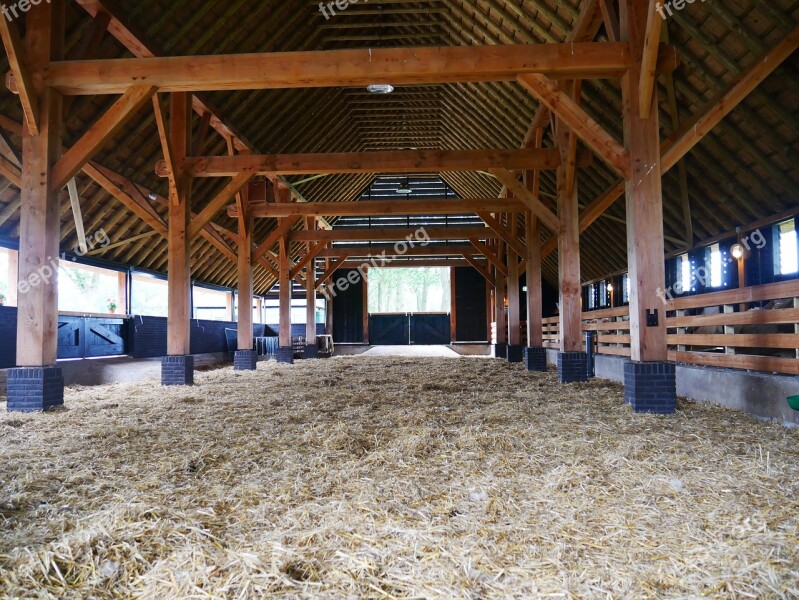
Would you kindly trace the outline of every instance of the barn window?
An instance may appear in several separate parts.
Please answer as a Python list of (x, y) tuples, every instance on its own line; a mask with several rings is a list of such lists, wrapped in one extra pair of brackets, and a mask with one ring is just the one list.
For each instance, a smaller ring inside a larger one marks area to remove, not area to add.
[(675, 288), (675, 293), (680, 294), (695, 291), (694, 286), (694, 275), (693, 262), (687, 253), (677, 257), (677, 278)]
[(604, 280), (599, 282), (598, 286), (599, 294), (599, 307), (607, 307), (609, 303), (609, 299), (608, 282)]
[(780, 223), (775, 228), (775, 263), (774, 265), (775, 275), (789, 275), (799, 272), (799, 254), (797, 246), (797, 236), (794, 218)]
[(596, 301), (596, 287), (593, 283), (587, 286), (588, 305), (588, 309), (591, 310), (595, 309), (597, 304)]
[(17, 282), (13, 281), (17, 258), (17, 252), (14, 250), (0, 248), (0, 297), (0, 304), (7, 306), (12, 306), (16, 305), (16, 292)]
[(622, 287), (622, 304), (629, 304), (631, 283), (630, 279), (629, 274), (625, 273), (623, 276)]
[(709, 287), (714, 288), (724, 287), (725, 283), (725, 276), (726, 270), (723, 255), (721, 251), (720, 244), (716, 243), (707, 248), (706, 255), (707, 268), (709, 272)]
[(102, 268), (74, 263), (68, 260), (60, 260), (59, 265), (58, 290), (58, 311), (85, 313), (108, 314), (124, 314), (128, 311), (126, 305), (126, 273)]
[(141, 273), (136, 273), (132, 276), (131, 313), (136, 315), (165, 317), (168, 316), (168, 291), (166, 279)]
[(231, 321), (231, 310), (230, 305), (232, 292), (212, 289), (206, 287), (194, 286), (193, 295), (193, 310), (194, 314), (193, 318), (198, 319), (218, 321)]

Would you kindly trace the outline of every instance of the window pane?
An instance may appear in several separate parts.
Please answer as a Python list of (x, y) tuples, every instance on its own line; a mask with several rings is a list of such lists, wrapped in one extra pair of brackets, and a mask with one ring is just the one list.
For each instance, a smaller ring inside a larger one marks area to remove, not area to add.
[(197, 286), (194, 286), (193, 292), (194, 318), (198, 319), (220, 321), (230, 321), (230, 292), (214, 290)]
[(63, 259), (59, 262), (58, 297), (59, 311), (87, 313), (112, 314), (122, 314), (126, 313), (124, 284), (120, 280), (121, 273), (115, 271), (73, 263)]
[(0, 247), (0, 295), (4, 305), (9, 306), (16, 305), (15, 291), (17, 285), (16, 281), (11, 282), (12, 274), (11, 261), (16, 261), (17, 252)]
[(714, 288), (722, 287), (723, 283), (723, 273), (722, 256), (719, 244), (715, 244), (710, 247), (710, 286)]
[(136, 315), (155, 316), (165, 317), (168, 316), (168, 294), (167, 281), (158, 279), (144, 275), (134, 275), (132, 283), (132, 306), (131, 313)]
[(779, 266), (778, 273), (784, 275), (793, 274), (799, 272), (799, 257), (797, 253), (797, 235), (795, 227), (795, 221), (793, 219), (779, 224)]
[(450, 268), (431, 267), (431, 268), (418, 267), (416, 268), (380, 268), (370, 269), (368, 275), (368, 309), (370, 313), (421, 312), (435, 312), (448, 313), (450, 309)]

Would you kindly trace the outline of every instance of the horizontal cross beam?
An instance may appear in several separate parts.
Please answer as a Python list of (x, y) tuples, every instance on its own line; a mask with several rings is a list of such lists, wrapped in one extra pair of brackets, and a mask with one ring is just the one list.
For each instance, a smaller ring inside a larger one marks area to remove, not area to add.
[[(251, 216), (260, 218), (296, 216), (369, 216), (392, 215), (454, 215), (471, 214), (484, 211), (491, 212), (523, 212), (526, 207), (515, 201), (502, 198), (474, 198), (459, 200), (438, 200), (434, 199), (418, 200), (410, 200), (330, 202), (286, 203), (262, 203), (251, 205), (250, 210)], [(238, 218), (238, 207), (231, 205), (228, 209), (228, 216)]]
[(542, 73), (554, 78), (583, 79), (621, 77), (632, 64), (628, 46), (621, 43), (591, 42), (583, 43), (442, 47), (376, 48), (315, 51), (70, 61), (54, 62), (48, 72), (47, 83), (65, 95), (121, 94), (134, 85), (153, 85), (163, 92), (186, 92), (264, 89), (366, 86), (377, 81), (389, 81), (395, 85), (439, 84), (514, 80), (521, 73)]
[(369, 228), (345, 228), (329, 230), (317, 230), (313, 231), (301, 230), (290, 232), (289, 237), (292, 242), (302, 242), (323, 240), (330, 241), (392, 241), (397, 242), (412, 239), (417, 248), (424, 243), (424, 233), (431, 240), (467, 240), (471, 238), (486, 239), (493, 239), (499, 237), (497, 233), (486, 227), (459, 227), (445, 228), (439, 227), (421, 228), (390, 228), (382, 227), (373, 229)]
[[(553, 149), (485, 149), (481, 150), (417, 150), (303, 154), (252, 155), (186, 157), (184, 164), (185, 174), (197, 177), (233, 177), (240, 174), (261, 175), (266, 176), (278, 174), (288, 175), (383, 173), (425, 173), (459, 171), (474, 171), (495, 169), (526, 170), (553, 170), (559, 168), (561, 160), (558, 152)], [(163, 160), (156, 163), (156, 174), (161, 177), (168, 177), (167, 164)], [(588, 166), (592, 160), (588, 151), (578, 154), (578, 166)]]

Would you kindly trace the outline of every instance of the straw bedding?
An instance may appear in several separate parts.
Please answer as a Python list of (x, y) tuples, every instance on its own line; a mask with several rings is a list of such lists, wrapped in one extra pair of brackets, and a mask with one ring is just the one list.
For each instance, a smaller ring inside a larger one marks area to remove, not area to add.
[(199, 374), (193, 389), (161, 389), (155, 382), (67, 390), (67, 410), (41, 415), (0, 414), (0, 597), (103, 597), (496, 598), (563, 597), (796, 597), (799, 593), (799, 432), (718, 408), (684, 403), (676, 417), (636, 416), (624, 405), (621, 387), (601, 382), (559, 387), (553, 373), (534, 374), (502, 361), (479, 359), (396, 359), (352, 357), (285, 365), (262, 363), (256, 373), (239, 374), (227, 369)]

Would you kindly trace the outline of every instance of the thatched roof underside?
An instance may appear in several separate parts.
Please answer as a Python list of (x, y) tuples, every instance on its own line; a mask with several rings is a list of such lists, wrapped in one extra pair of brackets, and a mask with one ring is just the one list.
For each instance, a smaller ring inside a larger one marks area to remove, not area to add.
[[(579, 10), (579, 0), (447, 0), (360, 2), (327, 21), (310, 0), (268, 0), (258, 1), (136, 0), (117, 9), (143, 41), (160, 56), (377, 47), (548, 43), (565, 41)], [(212, 93), (203, 97), (261, 153), (333, 152), (417, 148), (467, 149), (519, 147), (538, 103), (515, 82), (402, 87), (390, 96), (376, 97), (361, 89), (303, 89)], [(799, 179), (796, 157), (799, 143), (799, 58), (796, 52), (685, 158), (695, 244), (798, 205)], [(798, 0), (729, 0), (690, 4), (667, 20), (668, 35), (681, 60), (672, 80), (677, 115), (669, 101), (671, 90), (667, 76), (658, 78), (663, 139), (704, 105), (799, 22)], [(168, 183), (154, 174), (154, 163), (162, 157), (153, 112), (149, 104), (95, 157), (97, 162), (166, 197)], [(583, 279), (587, 280), (626, 268), (625, 208), (623, 198), (581, 236)], [(150, 228), (89, 179), (81, 176), (79, 186), (87, 232), (103, 227), (115, 243), (148, 232)], [(587, 81), (581, 92), (585, 110), (621, 140), (621, 91), (615, 80)], [(371, 183), (370, 174), (321, 177), (297, 186), (306, 199), (317, 201), (352, 201)], [(236, 284), (236, 265), (201, 237), (193, 247), (193, 278), (226, 287)], [(103, 258), (155, 271), (166, 271), (167, 243), (158, 235), (107, 251)], [(687, 234), (678, 168), (664, 175), (664, 212), (667, 251), (678, 250)], [(104, 96), (77, 98), (66, 116), (65, 145), (73, 144), (116, 98)], [(463, 197), (495, 196), (501, 187), (491, 176), (475, 173), (448, 173), (442, 178)], [(0, 199), (0, 237), (15, 239), (19, 232), (19, 189), (2, 181)], [(600, 160), (578, 175), (581, 206), (590, 202), (616, 180)], [(67, 56), (77, 51), (91, 26), (91, 17), (77, 2), (68, 2)], [(192, 206), (198, 212), (224, 182), (202, 179), (196, 180)], [(78, 244), (67, 198), (62, 209), (62, 249), (69, 250)], [(0, 90), (0, 114), (17, 122), (23, 121), (18, 97)], [(106, 33), (96, 58), (132, 56), (110, 33)], [(204, 154), (226, 154), (225, 142), (219, 135), (210, 135)], [(255, 241), (263, 240), (276, 223), (273, 219), (257, 220)], [(544, 274), (549, 281), (557, 282), (557, 254), (545, 259)], [(555, 173), (545, 173), (541, 195), (553, 202)], [(256, 293), (271, 285), (270, 276), (260, 266), (256, 267)], [(237, 223), (223, 214), (215, 223), (234, 232)], [(154, 207), (166, 218), (166, 208), (156, 200)], [(10, 141), (19, 148), (19, 137), (11, 134)]]

